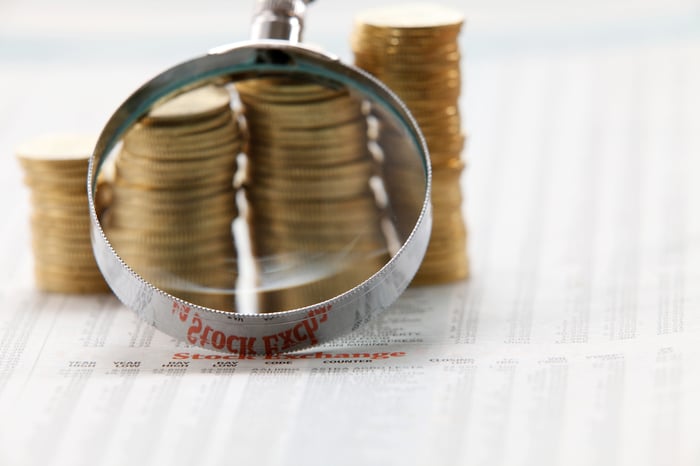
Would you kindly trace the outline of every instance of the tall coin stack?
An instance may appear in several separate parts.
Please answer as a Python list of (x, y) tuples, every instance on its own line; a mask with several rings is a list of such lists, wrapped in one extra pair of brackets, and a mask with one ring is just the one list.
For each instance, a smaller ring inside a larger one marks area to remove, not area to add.
[(90, 220), (86, 188), (88, 162), (97, 138), (77, 135), (50, 135), (28, 142), (17, 147), (16, 154), (25, 173), (25, 183), (30, 188), (32, 209), (31, 224), (36, 286), (44, 291), (66, 293), (101, 293), (109, 290), (98, 268), (93, 255), (90, 237)]
[[(412, 284), (436, 284), (467, 278), (469, 271), (466, 244), (467, 233), (461, 210), (462, 200), (460, 178), (465, 165), (460, 156), (466, 139), (462, 131), (458, 102), (461, 89), (460, 57), (458, 38), (463, 22), (462, 14), (453, 10), (429, 4), (401, 4), (392, 7), (371, 9), (357, 16), (352, 41), (356, 65), (371, 73), (390, 87), (405, 103), (416, 119), (425, 137), (430, 152), (433, 172), (433, 225), (431, 238), (425, 258)], [(384, 146), (390, 149), (392, 144), (385, 142)]]
[(237, 215), (233, 181), (242, 142), (238, 124), (230, 105), (230, 95), (227, 90), (210, 85), (180, 95), (153, 110), (126, 133), (115, 164), (112, 205), (103, 222), (107, 235), (118, 254), (134, 270), (155, 285), (179, 297), (201, 305), (223, 310), (235, 311), (235, 301), (232, 294), (237, 276), (232, 224)]
[(263, 282), (260, 287), (269, 291), (260, 294), (260, 308), (266, 312), (297, 308), (332, 297), (363, 281), (381, 268), (387, 259), (386, 243), (380, 227), (380, 212), (369, 182), (375, 171), (374, 162), (367, 145), (367, 121), (362, 109), (362, 103), (346, 90), (329, 88), (319, 84), (285, 78), (266, 78), (237, 83), (249, 132), (248, 165), (246, 192), (250, 208), (250, 220), (254, 253), (261, 263), (273, 263), (276, 268), (286, 268), (298, 282), (274, 284), (274, 275), (261, 272)]

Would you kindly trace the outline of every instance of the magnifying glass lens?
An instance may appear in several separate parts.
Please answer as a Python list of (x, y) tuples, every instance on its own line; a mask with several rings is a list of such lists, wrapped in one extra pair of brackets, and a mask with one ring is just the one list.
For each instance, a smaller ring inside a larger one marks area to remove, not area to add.
[(372, 87), (324, 69), (289, 67), (245, 67), (192, 77), (172, 91), (153, 93), (121, 129), (100, 164), (96, 196), (110, 200), (98, 221), (116, 255), (138, 276), (169, 295), (203, 308), (243, 314), (274, 313), (308, 307), (348, 292), (380, 272), (402, 248), (415, 228), (425, 204), (428, 178), (422, 143), (406, 116)]

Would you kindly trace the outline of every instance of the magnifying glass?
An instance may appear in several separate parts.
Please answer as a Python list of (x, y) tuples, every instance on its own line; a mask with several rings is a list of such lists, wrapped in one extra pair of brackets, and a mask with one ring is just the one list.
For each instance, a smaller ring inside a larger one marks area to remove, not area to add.
[[(299, 43), (307, 1), (258, 1), (252, 25), (252, 41), (219, 47), (200, 57), (168, 69), (139, 88), (116, 110), (103, 129), (89, 164), (88, 187), (93, 251), (103, 275), (118, 298), (159, 330), (191, 344), (244, 357), (297, 350), (327, 341), (352, 331), (392, 304), (410, 283), (428, 246), (431, 224), (429, 155), (421, 132), (403, 103), (378, 80), (326, 53)], [(95, 198), (111, 198), (108, 207), (97, 212)], [(113, 178), (108, 185), (102, 182), (109, 172)]]

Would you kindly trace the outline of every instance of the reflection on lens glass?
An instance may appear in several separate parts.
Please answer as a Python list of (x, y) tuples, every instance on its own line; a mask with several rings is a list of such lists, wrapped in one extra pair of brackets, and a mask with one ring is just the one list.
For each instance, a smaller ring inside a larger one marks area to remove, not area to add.
[(396, 119), (390, 109), (367, 94), (327, 80), (313, 79), (304, 74), (276, 75), (214, 81), (163, 100), (126, 131), (104, 167), (114, 167), (108, 185), (100, 184), (98, 195), (109, 189), (110, 204), (101, 217), (102, 226), (115, 251), (133, 270), (155, 286), (189, 302), (214, 309), (247, 313), (277, 312), (308, 306), (329, 299), (357, 286), (382, 268), (408, 237), (417, 222), (425, 195), (426, 175), (415, 138), (410, 138), (405, 124)]

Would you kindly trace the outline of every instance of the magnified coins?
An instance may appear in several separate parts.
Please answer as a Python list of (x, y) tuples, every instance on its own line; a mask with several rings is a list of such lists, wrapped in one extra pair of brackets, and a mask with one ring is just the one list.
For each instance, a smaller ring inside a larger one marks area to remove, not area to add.
[(236, 254), (232, 232), (232, 222), (238, 216), (233, 181), (237, 168), (237, 157), (242, 148), (242, 137), (236, 117), (230, 105), (230, 93), (218, 86), (209, 85), (183, 94), (152, 110), (126, 133), (116, 158), (112, 205), (103, 221), (106, 234), (123, 259), (146, 280), (187, 300), (212, 308), (233, 311), (235, 306), (230, 294), (210, 292), (213, 289), (234, 289), (237, 277)]
[(246, 189), (249, 205), (253, 249), (257, 258), (279, 258), (270, 264), (287, 271), (314, 256), (318, 265), (314, 270), (301, 269), (295, 274), (300, 281), (308, 280), (291, 289), (271, 289), (261, 293), (262, 308), (269, 312), (305, 306), (311, 300), (328, 299), (344, 291), (348, 284), (358, 284), (379, 270), (388, 260), (387, 242), (381, 230), (382, 209), (369, 182), (378, 171), (369, 149), (367, 116), (362, 112), (363, 101), (350, 93), (347, 88), (330, 89), (323, 85), (290, 78), (282, 79), (259, 79), (241, 82), (236, 86), (242, 102), (249, 135)]

